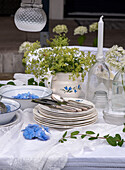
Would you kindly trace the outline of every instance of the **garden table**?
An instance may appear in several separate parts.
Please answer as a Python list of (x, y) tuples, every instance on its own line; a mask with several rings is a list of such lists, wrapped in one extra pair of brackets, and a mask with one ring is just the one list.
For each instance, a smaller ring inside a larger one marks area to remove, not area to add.
[[(54, 129), (50, 128), (50, 139), (46, 141), (41, 141), (37, 139), (31, 140), (26, 140), (23, 136), (22, 130), (29, 124), (34, 124), (35, 122), (33, 118), (33, 108), (28, 108), (24, 110), (19, 110), (20, 117), (20, 121), (15, 125), (9, 127), (5, 127), (1, 126), (0, 129), (0, 170), (9, 170), (7, 169), (16, 170), (61, 170), (59, 169), (68, 170), (95, 170), (99, 169), (104, 170), (108, 169), (109, 170), (119, 170), (125, 169), (125, 144), (121, 147), (117, 146), (115, 147), (111, 146), (103, 139), (99, 139), (91, 141), (86, 138), (82, 139), (81, 140), (80, 136), (76, 139), (71, 139), (69, 138), (66, 142), (62, 143), (57, 142), (61, 138), (65, 131), (65, 130), (58, 129)], [(119, 126), (105, 123), (102, 112), (98, 109), (98, 121), (94, 124), (67, 130), (69, 134), (74, 131), (78, 130), (80, 133), (84, 133), (87, 131), (93, 131), (97, 134), (98, 133), (102, 136), (109, 134), (112, 136), (116, 134), (120, 134), (124, 140), (125, 136), (122, 131), (124, 126), (122, 125)], [(89, 49), (86, 47), (87, 51)]]

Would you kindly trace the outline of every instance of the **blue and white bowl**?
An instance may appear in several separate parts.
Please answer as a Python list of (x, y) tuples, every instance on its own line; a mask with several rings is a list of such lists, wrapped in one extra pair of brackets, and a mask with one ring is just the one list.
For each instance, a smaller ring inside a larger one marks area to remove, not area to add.
[(0, 125), (3, 125), (9, 123), (13, 118), (17, 112), (20, 108), (21, 106), (19, 102), (15, 101), (16, 100), (2, 98), (1, 102), (4, 103), (7, 108), (10, 108), (6, 110), (9, 110), (5, 113), (3, 113), (1, 114), (0, 112)]
[(21, 105), (21, 109), (23, 110), (27, 108), (33, 108), (38, 104), (31, 101), (33, 99), (15, 99), (14, 96), (17, 96), (19, 94), (28, 93), (28, 92), (30, 93), (38, 96), (38, 98), (42, 98), (50, 96), (52, 94), (52, 90), (48, 88), (40, 86), (30, 85), (25, 86), (25, 85), (23, 86), (19, 86), (7, 85), (0, 88), (0, 94), (1, 96), (2, 94), (3, 98), (12, 99), (20, 103)]

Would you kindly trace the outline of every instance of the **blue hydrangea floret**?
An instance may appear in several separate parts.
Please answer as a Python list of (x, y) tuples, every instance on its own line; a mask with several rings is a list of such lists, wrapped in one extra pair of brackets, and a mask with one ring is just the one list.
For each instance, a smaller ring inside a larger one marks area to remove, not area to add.
[(34, 94), (32, 94), (29, 92), (26, 93), (18, 94), (15, 96), (13, 96), (13, 98), (18, 99), (35, 99), (40, 97)]
[(26, 128), (22, 130), (24, 138), (27, 139), (31, 140), (32, 139), (36, 139), (36, 138), (40, 140), (45, 141), (49, 139), (49, 136), (45, 133), (50, 133), (49, 130), (49, 128), (42, 125), (43, 126), (39, 126), (38, 124), (29, 124)]

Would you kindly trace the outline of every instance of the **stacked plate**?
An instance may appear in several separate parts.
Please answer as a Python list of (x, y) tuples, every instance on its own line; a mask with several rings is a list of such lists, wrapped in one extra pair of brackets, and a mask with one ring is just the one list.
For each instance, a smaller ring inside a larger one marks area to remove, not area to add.
[(34, 115), (34, 119), (38, 124), (43, 125), (54, 128), (65, 129), (73, 128), (76, 127), (83, 126), (95, 123), (97, 120), (97, 112), (94, 105), (90, 102), (86, 100), (80, 99), (79, 98), (79, 102), (80, 102), (91, 105), (92, 107), (86, 111), (76, 112), (67, 112), (63, 110), (59, 109), (52, 108), (48, 106), (40, 104), (37, 105), (33, 110)]

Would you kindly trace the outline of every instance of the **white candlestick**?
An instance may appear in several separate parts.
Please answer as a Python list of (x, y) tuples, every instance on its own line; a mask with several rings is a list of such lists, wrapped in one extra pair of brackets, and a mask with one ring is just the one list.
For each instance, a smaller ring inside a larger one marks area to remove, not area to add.
[(104, 24), (103, 19), (102, 21), (103, 16), (101, 16), (99, 21), (98, 24), (98, 45), (97, 58), (102, 58), (103, 56), (103, 36), (104, 28)]

